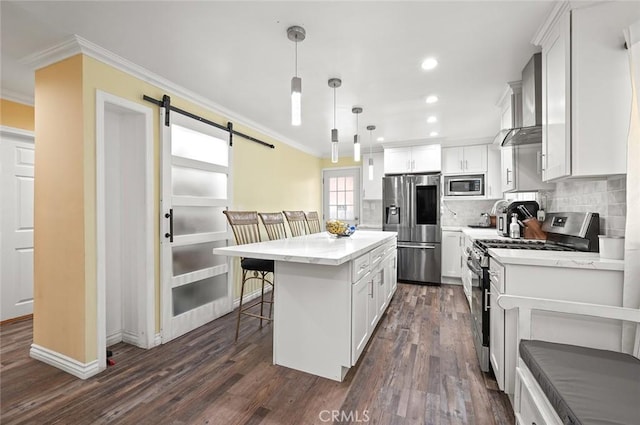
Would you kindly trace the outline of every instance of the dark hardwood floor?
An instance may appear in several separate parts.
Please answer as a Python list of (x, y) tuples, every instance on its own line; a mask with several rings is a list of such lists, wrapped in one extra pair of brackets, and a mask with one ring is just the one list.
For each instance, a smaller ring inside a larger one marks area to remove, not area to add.
[(514, 416), (507, 396), (498, 391), (494, 379), (480, 371), (471, 339), (469, 310), (461, 287), (448, 285), (440, 287), (401, 284), (360, 361), (349, 373), (345, 381), (339, 383), (271, 364), (272, 332), (270, 325), (258, 330), (255, 320), (244, 320), (239, 341), (234, 344), (235, 314), (230, 314), (169, 343), (150, 350), (144, 350), (121, 343), (112, 347), (116, 364), (97, 376), (84, 381), (28, 357), (28, 352), (32, 337), (32, 320), (0, 326), (0, 375), (1, 403), (0, 424), (92, 424), (113, 423), (136, 424), (286, 424), (297, 425), (334, 423), (393, 424), (514, 424)]

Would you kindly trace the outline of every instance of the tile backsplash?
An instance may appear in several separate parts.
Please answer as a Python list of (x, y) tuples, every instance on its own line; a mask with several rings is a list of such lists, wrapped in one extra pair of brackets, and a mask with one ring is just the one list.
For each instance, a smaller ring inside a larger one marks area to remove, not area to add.
[(382, 228), (382, 200), (362, 200), (362, 216), (360, 221), (361, 225), (363, 225)]
[(441, 200), (441, 226), (465, 226), (478, 224), (480, 220), (480, 214), (484, 212), (489, 213), (496, 200)]
[(626, 176), (611, 176), (607, 178), (571, 180), (557, 183), (554, 191), (540, 192), (540, 202), (547, 211), (556, 212), (596, 212), (600, 214), (600, 233), (612, 236), (624, 236), (626, 220)]

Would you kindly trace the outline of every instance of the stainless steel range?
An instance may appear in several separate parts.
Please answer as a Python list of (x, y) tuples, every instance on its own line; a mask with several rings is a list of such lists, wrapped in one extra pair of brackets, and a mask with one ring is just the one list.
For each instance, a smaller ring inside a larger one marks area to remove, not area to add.
[(474, 337), (474, 343), (482, 371), (488, 372), (490, 367), (489, 362), (489, 309), (488, 300), (490, 287), (489, 270), (489, 249), (507, 249), (557, 251), (585, 251), (598, 252), (599, 214), (595, 213), (569, 213), (549, 213), (541, 227), (547, 234), (547, 241), (502, 238), (498, 239), (475, 239), (472, 249), (468, 252), (467, 265), (473, 273), (472, 284), (471, 314), (472, 318), (472, 333)]

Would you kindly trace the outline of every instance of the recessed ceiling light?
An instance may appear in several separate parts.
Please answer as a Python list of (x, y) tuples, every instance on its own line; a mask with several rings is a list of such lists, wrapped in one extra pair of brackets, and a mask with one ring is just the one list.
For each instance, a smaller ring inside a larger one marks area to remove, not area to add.
[(379, 137), (375, 140), (377, 140), (377, 142), (382, 142), (384, 141), (384, 137)]
[(435, 103), (439, 100), (438, 96), (434, 95), (431, 95), (426, 98), (426, 103), (430, 104)]
[(423, 61), (421, 66), (423, 70), (431, 70), (435, 68), (438, 64), (438, 61), (434, 58), (428, 58)]
[(437, 122), (437, 120), (436, 116), (430, 116), (427, 118), (427, 122), (429, 123), (433, 123)]
[(438, 132), (434, 131), (433, 131), (428, 134), (432, 137), (438, 136)]

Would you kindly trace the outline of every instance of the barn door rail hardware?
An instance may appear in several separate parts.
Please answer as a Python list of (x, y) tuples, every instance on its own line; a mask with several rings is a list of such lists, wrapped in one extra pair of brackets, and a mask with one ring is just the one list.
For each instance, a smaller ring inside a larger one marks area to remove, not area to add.
[(157, 106), (164, 107), (167, 112), (165, 115), (165, 126), (170, 126), (170, 111), (172, 111), (212, 126), (230, 133), (229, 145), (232, 147), (233, 135), (237, 136), (273, 149), (275, 149), (274, 145), (263, 141), (235, 130), (233, 130), (233, 122), (227, 122), (227, 126), (222, 125), (172, 105), (171, 104), (170, 96), (164, 94), (162, 100), (158, 100), (146, 95), (143, 95), (143, 100), (156, 104)]

